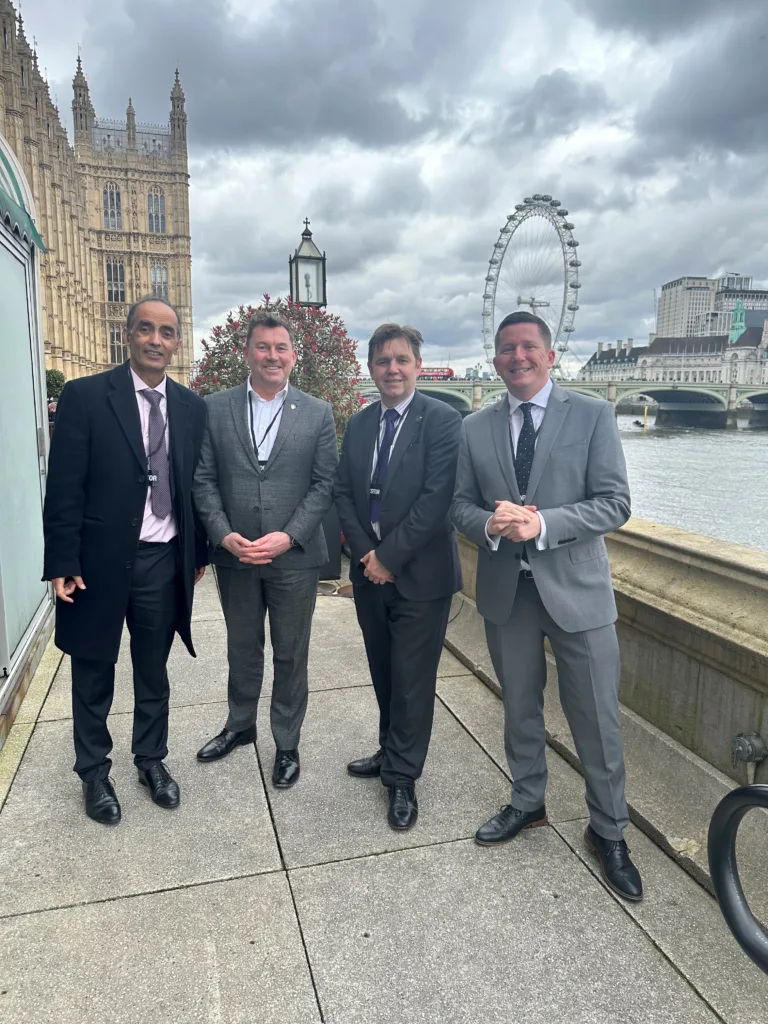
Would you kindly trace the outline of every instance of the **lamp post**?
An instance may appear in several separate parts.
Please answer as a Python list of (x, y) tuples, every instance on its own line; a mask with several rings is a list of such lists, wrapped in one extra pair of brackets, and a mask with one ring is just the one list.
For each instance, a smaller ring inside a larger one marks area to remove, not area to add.
[(327, 303), (326, 294), (326, 252), (321, 253), (315, 244), (309, 227), (310, 221), (305, 219), (305, 227), (300, 245), (289, 258), (290, 300), (302, 306), (315, 307), (325, 307)]

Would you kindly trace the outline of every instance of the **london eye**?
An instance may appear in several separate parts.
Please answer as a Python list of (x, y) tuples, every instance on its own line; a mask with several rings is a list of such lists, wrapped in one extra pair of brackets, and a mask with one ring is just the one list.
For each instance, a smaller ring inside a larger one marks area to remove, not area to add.
[(490, 367), (494, 356), (494, 335), (499, 322), (508, 314), (520, 310), (528, 311), (542, 318), (549, 325), (556, 354), (554, 369), (563, 375), (562, 359), (568, 349), (576, 312), (579, 308), (579, 274), (578, 243), (573, 236), (574, 225), (568, 220), (568, 210), (562, 208), (560, 201), (548, 195), (536, 194), (517, 205), (502, 228), (490, 259), (483, 297), (483, 344)]

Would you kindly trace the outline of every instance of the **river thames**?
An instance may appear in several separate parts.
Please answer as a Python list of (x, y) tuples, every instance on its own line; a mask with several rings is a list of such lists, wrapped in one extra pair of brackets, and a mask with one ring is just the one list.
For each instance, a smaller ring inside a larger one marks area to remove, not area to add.
[(620, 414), (618, 421), (627, 462), (634, 516), (768, 551), (768, 473), (765, 468), (768, 451), (768, 431), (655, 429), (650, 414), (648, 432), (632, 424), (642, 416)]

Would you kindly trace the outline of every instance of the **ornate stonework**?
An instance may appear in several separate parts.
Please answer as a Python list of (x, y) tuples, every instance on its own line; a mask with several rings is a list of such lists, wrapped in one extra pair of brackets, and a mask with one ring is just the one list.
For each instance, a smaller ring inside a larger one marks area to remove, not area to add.
[[(137, 298), (167, 284), (167, 299), (179, 310), (183, 343), (170, 374), (186, 385), (192, 362), (193, 337), (186, 117), (183, 91), (177, 73), (171, 94), (171, 111), (167, 125), (138, 124), (130, 100), (124, 121), (97, 119), (79, 57), (73, 84), (74, 147), (70, 143), (37, 62), (37, 56), (26, 40), (23, 23), (9, 0), (0, 0), (0, 129), (20, 161), (35, 196), (38, 229), (49, 251), (41, 260), (43, 323), (47, 367), (61, 369), (68, 379), (107, 369), (121, 353), (114, 343), (114, 326), (125, 321), (126, 308)], [(122, 263), (122, 279), (113, 286), (107, 279), (107, 256)]]

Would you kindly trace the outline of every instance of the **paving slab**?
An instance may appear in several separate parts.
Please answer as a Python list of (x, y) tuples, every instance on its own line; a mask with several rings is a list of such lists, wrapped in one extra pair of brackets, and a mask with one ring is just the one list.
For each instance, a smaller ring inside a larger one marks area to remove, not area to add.
[[(504, 715), (502, 701), (475, 675), (466, 675), (438, 679), (438, 697), (457, 718), (511, 781), (504, 745)], [(585, 803), (583, 778), (577, 771), (549, 747), (546, 753), (549, 778), (546, 799), (548, 816), (553, 822), (587, 818), (588, 814)], [(496, 809), (490, 808), (489, 816)]]
[[(378, 779), (355, 779), (346, 772), (347, 761), (376, 751), (378, 743), (378, 710), (372, 688), (356, 688), (311, 693), (300, 746), (302, 773), (299, 782), (290, 790), (275, 790), (268, 781), (268, 797), (286, 865), (297, 866), (464, 838), (472, 835), (484, 820), (509, 798), (509, 781), (448, 711), (437, 703), (431, 747), (422, 779), (417, 783), (419, 818), (416, 827), (404, 833), (392, 831), (386, 823), (387, 792)], [(262, 705), (259, 717), (259, 752), (266, 779), (271, 775), (275, 747), (269, 729), (268, 708)]]
[(479, 1024), (619, 1024), (714, 1024), (718, 1019), (676, 970), (586, 870), (551, 828), (543, 828), (499, 850), (484, 850), (469, 841), (290, 871), (291, 883), (325, 1024)]
[(0, 921), (0, 946), (4, 952), (0, 975), (0, 1016), (10, 1024), (137, 1024), (141, 1022), (184, 1024), (312, 1024), (320, 1019), (286, 878), (279, 874), (24, 916)]
[(221, 705), (171, 710), (169, 767), (181, 786), (182, 804), (173, 812), (155, 806), (138, 780), (130, 753), (131, 716), (119, 715), (109, 719), (114, 742), (112, 771), (124, 816), (119, 826), (109, 827), (92, 822), (84, 813), (80, 784), (72, 770), (71, 722), (55, 722), (38, 724), (0, 816), (0, 916), (74, 904), (280, 869), (280, 861), (253, 747), (240, 747), (224, 761), (204, 766), (195, 761), (195, 750), (220, 726)]
[[(622, 904), (625, 910), (668, 957), (727, 1024), (765, 1024), (768, 1005), (768, 979), (742, 952), (728, 930), (715, 899), (675, 862), (633, 825), (626, 832), (627, 843), (644, 880), (645, 898), (641, 904)], [(599, 870), (596, 859), (587, 852), (583, 842), (583, 823), (569, 822), (557, 824), (556, 830), (597, 878)]]
[(192, 613), (192, 622), (203, 621), (207, 619), (224, 619), (213, 568), (209, 565), (202, 580), (196, 585)]

